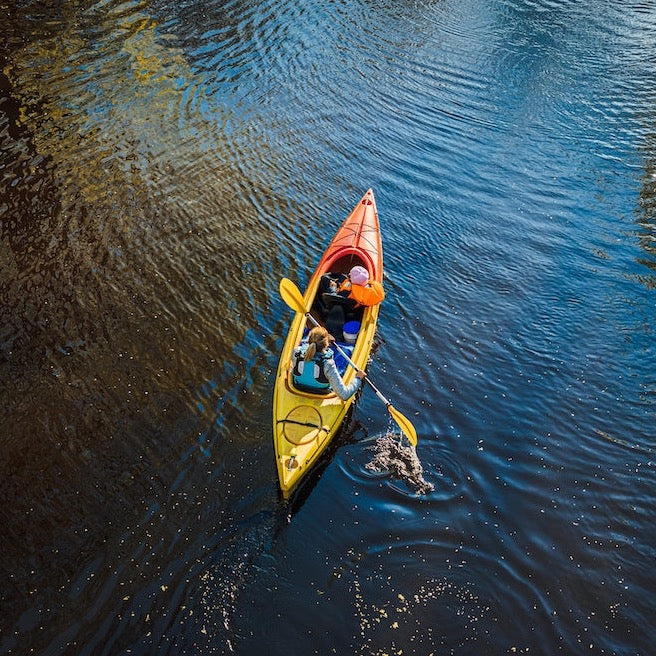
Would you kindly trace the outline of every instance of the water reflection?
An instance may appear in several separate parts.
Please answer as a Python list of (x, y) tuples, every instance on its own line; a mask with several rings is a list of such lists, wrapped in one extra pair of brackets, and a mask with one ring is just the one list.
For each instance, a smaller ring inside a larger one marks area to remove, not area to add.
[[(89, 601), (91, 618), (120, 603), (121, 594), (142, 584), (141, 603), (159, 589), (159, 561), (164, 557), (165, 520), (184, 527), (200, 493), (191, 494), (199, 472), (208, 469), (217, 477), (232, 457), (217, 441), (217, 415), (223, 421), (249, 401), (240, 394), (253, 383), (252, 367), (262, 359), (262, 340), (254, 342), (247, 329), (268, 296), (263, 275), (277, 258), (269, 256), (277, 237), (265, 215), (258, 212), (243, 167), (251, 151), (240, 151), (238, 167), (232, 145), (224, 137), (221, 105), (205, 112), (189, 111), (190, 93), (202, 105), (204, 80), (189, 67), (184, 53), (159, 27), (144, 5), (128, 7), (117, 4), (79, 18), (73, 7), (52, 18), (52, 29), (35, 35), (31, 27), (44, 24), (30, 14), (15, 16), (4, 109), (2, 218), (2, 283), (3, 317), (1, 378), (11, 384), (4, 388), (0, 425), (10, 429), (3, 434), (3, 497), (12, 509), (3, 527), (9, 543), (1, 558), (13, 580), (3, 594), (3, 608), (26, 609), (16, 601), (39, 590), (39, 600), (16, 625), (19, 634), (30, 632), (57, 607)], [(130, 554), (125, 565), (94, 555), (105, 551)], [(134, 577), (126, 572), (141, 563), (143, 574)], [(235, 359), (235, 344), (251, 345)], [(210, 436), (199, 453), (198, 434)], [(71, 602), (55, 600), (70, 590)], [(207, 407), (199, 406), (198, 393), (206, 397)], [(77, 563), (84, 563), (87, 574), (77, 573)], [(24, 531), (25, 521), (40, 530)]]
[[(636, 221), (638, 241), (644, 252), (644, 256), (637, 258), (638, 263), (656, 272), (656, 163), (650, 159), (643, 178), (640, 194)], [(656, 274), (636, 274), (637, 279), (644, 284), (651, 290), (656, 289)]]

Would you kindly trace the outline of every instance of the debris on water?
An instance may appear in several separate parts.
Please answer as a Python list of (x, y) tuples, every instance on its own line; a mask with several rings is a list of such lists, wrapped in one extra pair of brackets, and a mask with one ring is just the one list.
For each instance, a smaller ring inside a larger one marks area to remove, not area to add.
[(374, 453), (373, 459), (365, 465), (366, 469), (380, 473), (387, 472), (411, 486), (419, 494), (426, 494), (434, 490), (434, 485), (425, 480), (423, 476), (423, 468), (414, 447), (404, 443), (403, 437), (397, 433), (389, 432), (378, 438), (370, 448)]

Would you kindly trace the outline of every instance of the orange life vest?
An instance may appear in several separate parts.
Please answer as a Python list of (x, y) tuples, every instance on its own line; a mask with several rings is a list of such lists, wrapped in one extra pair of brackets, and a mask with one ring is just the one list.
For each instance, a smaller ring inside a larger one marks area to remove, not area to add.
[(347, 278), (340, 287), (339, 291), (349, 290), (349, 297), (356, 301), (357, 304), (365, 306), (374, 306), (381, 302), (385, 297), (385, 293), (382, 284), (376, 281), (371, 281), (365, 286), (357, 285), (352, 283)]

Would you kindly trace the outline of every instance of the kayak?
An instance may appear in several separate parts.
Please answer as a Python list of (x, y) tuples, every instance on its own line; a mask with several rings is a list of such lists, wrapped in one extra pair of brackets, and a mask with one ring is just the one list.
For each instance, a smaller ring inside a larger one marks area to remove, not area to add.
[[(357, 394), (344, 401), (331, 390), (321, 393), (295, 388), (292, 372), (292, 354), (312, 326), (305, 313), (299, 311), (294, 316), (282, 350), (275, 382), (273, 401), (273, 427), (275, 454), (280, 487), (284, 498), (288, 499), (304, 477), (312, 468), (336, 435)], [(347, 274), (353, 266), (360, 265), (367, 269), (370, 279), (382, 284), (383, 268), (382, 244), (378, 217), (373, 191), (369, 189), (347, 217), (329, 244), (312, 275), (303, 296), (305, 306), (315, 321), (324, 326), (336, 337), (337, 343), (359, 369), (365, 370), (371, 350), (381, 304), (350, 310), (347, 316), (331, 307), (319, 290), (322, 274)], [(349, 384), (355, 375), (355, 370), (336, 354), (335, 359), (345, 384)], [(343, 326), (338, 325), (347, 318)]]

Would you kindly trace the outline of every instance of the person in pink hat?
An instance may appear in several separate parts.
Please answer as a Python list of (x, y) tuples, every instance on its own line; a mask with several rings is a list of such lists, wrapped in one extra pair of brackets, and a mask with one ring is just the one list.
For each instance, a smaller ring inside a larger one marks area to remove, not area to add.
[(355, 285), (358, 285), (363, 287), (367, 285), (369, 281), (369, 274), (366, 268), (357, 264), (356, 266), (352, 267), (349, 273), (348, 277), (351, 283)]
[(368, 272), (366, 268), (360, 265), (352, 267), (346, 280), (341, 283), (337, 289), (337, 293), (343, 295), (347, 291), (347, 296), (355, 301), (356, 307), (361, 306), (373, 306), (379, 304), (384, 299), (385, 295), (382, 284), (376, 281), (370, 281)]
[(350, 320), (361, 320), (363, 307), (376, 305), (384, 299), (385, 295), (382, 285), (375, 281), (369, 281), (369, 273), (363, 265), (354, 265), (347, 274), (343, 273), (327, 273), (322, 275), (319, 289), (314, 306), (324, 320), (329, 331), (337, 340), (344, 340), (343, 329), (346, 322)]

